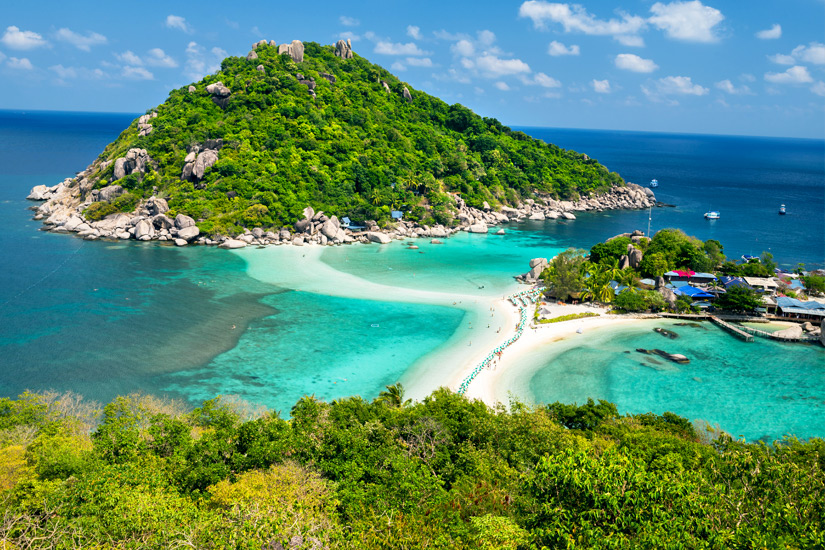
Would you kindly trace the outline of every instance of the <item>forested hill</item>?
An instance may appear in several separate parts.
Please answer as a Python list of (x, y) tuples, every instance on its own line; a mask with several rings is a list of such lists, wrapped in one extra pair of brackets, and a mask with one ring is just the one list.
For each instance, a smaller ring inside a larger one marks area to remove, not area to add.
[(343, 40), (334, 46), (295, 42), (279, 47), (261, 41), (247, 57), (229, 57), (222, 62), (221, 70), (190, 86), (174, 89), (164, 103), (146, 112), (105, 149), (88, 176), (86, 193), (115, 183), (129, 192), (114, 203), (98, 201), (86, 214), (94, 220), (117, 210), (126, 211), (153, 194), (166, 198), (173, 213), (185, 213), (196, 219), (203, 232), (232, 232), (244, 227), (292, 224), (306, 206), (354, 219), (389, 220), (391, 209), (404, 209), (406, 220), (450, 224), (454, 214), (448, 193), (458, 192), (470, 206), (513, 204), (539, 190), (565, 200), (623, 184), (621, 177), (585, 155), (551, 146), (502, 125), (498, 120), (478, 116), (462, 105), (451, 105), (405, 84), (386, 70), (353, 53)]

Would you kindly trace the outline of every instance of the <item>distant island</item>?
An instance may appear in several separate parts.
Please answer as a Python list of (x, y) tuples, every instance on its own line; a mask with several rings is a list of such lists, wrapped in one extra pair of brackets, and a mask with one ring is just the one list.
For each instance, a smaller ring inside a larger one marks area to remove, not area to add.
[(84, 170), (53, 187), (37, 186), (28, 198), (47, 201), (36, 209), (35, 217), (54, 231), (75, 233), (86, 239), (113, 238), (223, 245), (234, 249), (248, 244), (378, 242), (415, 236), (445, 237), (459, 228), (487, 233), (487, 226), (515, 219), (575, 218), (573, 211), (650, 207), (656, 203), (652, 191), (629, 183), (586, 155), (547, 144), (504, 126), (497, 119), (480, 117), (462, 105), (451, 105), (410, 87), (389, 72), (354, 53), (349, 42), (339, 40), (333, 47), (297, 41), (281, 45), (263, 40), (254, 44), (248, 56), (224, 59), (220, 72), (171, 92), (167, 101), (139, 117)]

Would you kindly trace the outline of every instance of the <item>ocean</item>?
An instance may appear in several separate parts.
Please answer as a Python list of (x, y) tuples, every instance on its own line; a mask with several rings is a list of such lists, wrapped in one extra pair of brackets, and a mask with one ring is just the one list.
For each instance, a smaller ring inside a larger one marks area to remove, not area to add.
[[(34, 185), (52, 185), (84, 168), (136, 115), (126, 114), (18, 112), (0, 111), (0, 258), (0, 396), (14, 396), (25, 390), (73, 391), (102, 402), (135, 391), (160, 394), (196, 403), (218, 394), (232, 394), (286, 413), (304, 393), (328, 400), (353, 394), (373, 399), (385, 385), (414, 376), (419, 365), (457, 345), (481, 345), (487, 328), (471, 304), (405, 299), (405, 291), (432, 290), (455, 296), (497, 296), (513, 288), (513, 275), (527, 271), (529, 258), (550, 256), (570, 246), (584, 248), (618, 233), (648, 227), (648, 211), (583, 214), (572, 222), (529, 222), (508, 227), (506, 236), (461, 234), (440, 245), (420, 244), (420, 251), (405, 250), (404, 244), (329, 248), (320, 253), (326, 277), (315, 277), (311, 285), (291, 273), (297, 259), (276, 248), (265, 259), (251, 251), (235, 253), (204, 247), (175, 248), (152, 243), (90, 242), (40, 231), (24, 198)], [(590, 155), (640, 185), (658, 178), (657, 198), (676, 207), (652, 209), (651, 228), (678, 227), (700, 238), (721, 240), (729, 257), (770, 251), (781, 265), (824, 265), (825, 177), (823, 141), (526, 128), (529, 134)], [(611, 363), (611, 357), (646, 335), (631, 332), (613, 335), (603, 346), (565, 350), (563, 360), (551, 362), (539, 357), (521, 381), (525, 399), (537, 402), (611, 398), (625, 412), (670, 410), (693, 419), (703, 419), (751, 439), (780, 437), (791, 432), (800, 437), (825, 436), (821, 419), (825, 402), (825, 355), (822, 350), (759, 344), (760, 351), (715, 370), (719, 357), (704, 354), (706, 348), (742, 353), (725, 333), (683, 337), (680, 344), (697, 358), (692, 364), (700, 375), (679, 375), (719, 392), (680, 394), (683, 379), (663, 380), (663, 370)], [(578, 385), (553, 383), (582, 365), (594, 365)], [(706, 209), (720, 210), (722, 219), (708, 222), (701, 216)], [(707, 396), (737, 405), (713, 408)], [(375, 295), (356, 291), (358, 286), (380, 289)], [(776, 215), (780, 203), (787, 204), (788, 216)]]

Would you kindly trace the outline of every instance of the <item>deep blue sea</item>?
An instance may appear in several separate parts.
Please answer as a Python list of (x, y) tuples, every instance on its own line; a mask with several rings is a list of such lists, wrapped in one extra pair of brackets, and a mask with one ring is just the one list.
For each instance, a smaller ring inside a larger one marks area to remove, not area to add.
[[(24, 198), (35, 184), (53, 185), (83, 169), (137, 116), (129, 114), (0, 112), (0, 395), (13, 396), (24, 390), (71, 390), (101, 402), (137, 390), (196, 402), (219, 393), (230, 394), (286, 412), (303, 393), (329, 399), (356, 394), (371, 398), (429, 354), (440, 351), (466, 328), (469, 313), (459, 307), (332, 296), (250, 276), (245, 256), (205, 247), (178, 248), (131, 242), (90, 242), (40, 231)], [(677, 207), (652, 209), (651, 228), (678, 227), (700, 238), (721, 240), (729, 257), (771, 251), (781, 265), (825, 265), (825, 145), (824, 141), (526, 128), (531, 135), (592, 156), (631, 181), (643, 184), (658, 178), (657, 198)], [(825, 355), (822, 350), (775, 347), (715, 370), (707, 347), (725, 348), (727, 340), (707, 340), (694, 350), (699, 373), (686, 378), (713, 390), (712, 399), (736, 399), (736, 406), (710, 408), (698, 385), (680, 399), (668, 400), (663, 393), (683, 386), (681, 377), (668, 382), (660, 370), (605, 364), (605, 354), (633, 344), (633, 331), (600, 348), (566, 350), (556, 369), (541, 367), (525, 385), (531, 399), (581, 400), (584, 395), (613, 399), (624, 411), (667, 410), (720, 425), (754, 439), (794, 433), (800, 437), (825, 436), (822, 414), (825, 410)], [(512, 275), (526, 271), (529, 258), (550, 255), (570, 246), (586, 248), (619, 232), (648, 228), (648, 211), (583, 214), (574, 222), (530, 222), (509, 228), (506, 238), (461, 235), (437, 250), (424, 247), (414, 257), (398, 243), (385, 247), (345, 247), (325, 250), (321, 260), (331, 268), (376, 284), (436, 288), (444, 292), (470, 292), (482, 286), (493, 292), (510, 284)], [(594, 365), (583, 384), (552, 384), (547, 381), (588, 363)], [(720, 210), (722, 218), (711, 223), (701, 216), (708, 209)], [(787, 204), (788, 216), (776, 215), (780, 203)], [(780, 369), (770, 354), (783, 354)], [(781, 418), (811, 418), (802, 424)], [(779, 411), (770, 420), (764, 411)]]

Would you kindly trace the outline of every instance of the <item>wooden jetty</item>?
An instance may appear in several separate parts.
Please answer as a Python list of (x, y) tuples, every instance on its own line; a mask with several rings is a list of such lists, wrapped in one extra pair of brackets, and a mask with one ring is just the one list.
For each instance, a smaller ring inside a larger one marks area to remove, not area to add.
[(738, 338), (747, 342), (754, 342), (754, 336), (738, 327), (724, 321), (713, 315), (707, 315), (710, 321)]

